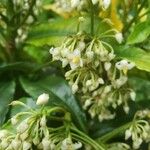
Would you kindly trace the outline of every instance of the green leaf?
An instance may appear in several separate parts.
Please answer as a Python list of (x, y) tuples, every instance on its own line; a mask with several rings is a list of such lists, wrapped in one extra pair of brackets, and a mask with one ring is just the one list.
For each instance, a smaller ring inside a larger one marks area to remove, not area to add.
[(37, 67), (38, 69), (39, 66), (37, 64), (29, 62), (16, 62), (14, 63), (4, 64), (0, 65), (0, 72), (11, 70), (20, 71), (27, 72), (32, 71)]
[(77, 18), (73, 18), (69, 19), (57, 18), (59, 19), (51, 20), (50, 22), (37, 25), (33, 27), (29, 34), (29, 36), (27, 42), (27, 43), (32, 44), (36, 46), (50, 45), (59, 44), (63, 40), (66, 35), (74, 33), (76, 30), (77, 22)]
[(150, 24), (147, 20), (147, 22), (143, 22), (138, 24), (135, 26), (133, 31), (129, 36), (127, 42), (129, 44), (133, 44), (143, 42), (145, 39), (146, 41), (146, 39), (150, 34)]
[(127, 59), (128, 60), (135, 63), (137, 68), (143, 70), (150, 72), (150, 53), (146, 52), (139, 48), (133, 47), (124, 46), (120, 46), (115, 48), (115, 52), (119, 58)]
[[(25, 41), (29, 44), (32, 44), (36, 46), (51, 45), (57, 45), (61, 44), (65, 37), (68, 35), (76, 34), (77, 32), (77, 27), (79, 22), (79, 18), (78, 17), (74, 17), (72, 18), (65, 19), (63, 18), (56, 18), (55, 20), (51, 20), (50, 22), (37, 25), (33, 27), (29, 33), (29, 36), (27, 41)], [(101, 33), (101, 32), (107, 28), (107, 29), (109, 28), (108, 24), (104, 22), (100, 22), (100, 19), (97, 17), (95, 17), (95, 27), (94, 31), (96, 32), (95, 34)], [(85, 16), (84, 15), (85, 19), (84, 21), (80, 23), (80, 30), (87, 33), (90, 33), (90, 18), (89, 16)]]
[[(36, 107), (36, 103), (35, 102), (32, 98), (27, 97), (23, 97), (21, 98), (17, 101), (21, 101), (22, 102), (31, 108), (35, 108)], [(13, 106), (11, 110), (11, 114), (10, 115), (11, 117), (15, 115), (20, 112), (23, 112), (27, 110), (27, 108), (19, 105), (15, 106)]]
[(54, 76), (51, 76), (44, 79), (42, 79), (38, 81), (30, 81), (26, 79), (22, 78), (20, 80), (22, 85), (26, 92), (30, 95), (36, 100), (39, 95), (43, 93), (48, 93), (50, 96), (50, 105), (57, 105), (62, 106), (66, 108), (70, 111), (78, 126), (84, 131), (86, 131), (85, 129), (85, 125), (86, 119), (82, 109), (81, 108), (74, 97), (70, 88), (67, 84), (65, 80), (62, 78)]
[(15, 91), (15, 82), (13, 81), (9, 81), (11, 82), (1, 82), (0, 85), (0, 95), (1, 93), (0, 98), (0, 124), (1, 126), (4, 122), (6, 118), (6, 115), (8, 111), (8, 104), (13, 100), (13, 96)]

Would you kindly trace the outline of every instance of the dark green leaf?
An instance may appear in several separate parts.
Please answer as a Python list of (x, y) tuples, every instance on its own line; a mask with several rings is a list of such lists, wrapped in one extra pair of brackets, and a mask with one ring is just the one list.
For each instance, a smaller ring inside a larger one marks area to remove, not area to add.
[(82, 110), (80, 106), (78, 104), (75, 98), (72, 93), (71, 89), (70, 88), (67, 84), (65, 80), (59, 77), (53, 76), (46, 78), (36, 82), (32, 81), (29, 81), (23, 78), (20, 79), (21, 82), (23, 87), (27, 93), (33, 97), (36, 100), (39, 95), (45, 92), (46, 94), (47, 92), (50, 96), (50, 102), (51, 106), (53, 104), (65, 107), (70, 111), (75, 119), (76, 122), (81, 129), (85, 131), (85, 115)]
[(143, 70), (150, 72), (150, 53), (146, 52), (139, 48), (134, 47), (130, 47), (126, 46), (125, 47), (121, 46), (120, 47), (116, 47), (115, 49), (115, 53), (116, 53), (118, 57), (125, 59), (129, 59), (128, 60), (135, 63), (137, 68)]
[(11, 82), (1, 82), (0, 85), (0, 95), (1, 93), (0, 100), (0, 125), (5, 121), (6, 115), (8, 111), (8, 104), (13, 100), (13, 96), (15, 91), (15, 82), (13, 81), (9, 81)]
[(129, 35), (127, 43), (129, 44), (133, 44), (143, 42), (150, 34), (150, 24), (147, 20), (147, 22), (143, 22), (136, 25), (134, 28), (133, 32)]
[(16, 63), (4, 64), (0, 65), (0, 72), (11, 70), (27, 72), (32, 71), (35, 69), (36, 69), (36, 66), (38, 68), (40, 66), (38, 66), (34, 63), (29, 62), (31, 63), (27, 62), (14, 62)]

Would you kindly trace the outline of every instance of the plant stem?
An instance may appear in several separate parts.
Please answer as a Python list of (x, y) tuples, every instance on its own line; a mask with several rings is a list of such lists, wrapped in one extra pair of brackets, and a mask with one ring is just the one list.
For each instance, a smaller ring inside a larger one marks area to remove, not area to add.
[(124, 34), (127, 30), (128, 32), (128, 30), (131, 26), (137, 19), (139, 14), (144, 6), (146, 1), (143, 1), (143, 2), (137, 11), (136, 16), (127, 24), (123, 30), (123, 32)]
[(88, 0), (90, 6), (90, 10), (91, 20), (91, 34), (93, 37), (94, 33), (94, 14), (95, 16), (94, 11), (94, 6), (91, 0)]
[(95, 150), (105, 150), (105, 149), (102, 143), (98, 143), (85, 134), (79, 130), (73, 127), (70, 128), (70, 129), (75, 132), (79, 135), (83, 137), (82, 138), (85, 140), (83, 141), (87, 141), (93, 145), (95, 145), (93, 146), (97, 149)]
[(133, 122), (130, 122), (126, 124), (120, 127), (119, 127), (116, 129), (104, 135), (99, 138), (96, 139), (96, 140), (98, 143), (101, 142), (105, 143), (106, 142), (120, 133), (124, 131), (128, 128), (130, 127)]

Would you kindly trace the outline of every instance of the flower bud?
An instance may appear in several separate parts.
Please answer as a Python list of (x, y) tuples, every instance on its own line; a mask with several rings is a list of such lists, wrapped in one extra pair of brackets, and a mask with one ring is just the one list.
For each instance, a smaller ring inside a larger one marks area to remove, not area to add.
[(41, 118), (40, 125), (41, 127), (45, 127), (46, 125), (47, 119), (46, 121), (46, 116), (44, 116)]
[(132, 135), (131, 131), (129, 130), (131, 129), (129, 129), (125, 131), (125, 140), (129, 139)]
[(105, 62), (104, 65), (105, 70), (108, 71), (111, 67), (111, 63), (109, 62)]
[(131, 99), (134, 101), (135, 101), (136, 97), (136, 93), (133, 91), (131, 91), (130, 94)]
[(115, 34), (116, 41), (120, 44), (122, 43), (123, 39), (122, 33), (119, 32)]
[(102, 4), (104, 9), (106, 9), (110, 6), (111, 0), (103, 0), (103, 3)]
[(17, 129), (18, 134), (19, 133), (23, 133), (28, 129), (29, 125), (27, 124), (27, 120), (22, 121), (18, 126)]
[(11, 121), (12, 125), (16, 125), (18, 122), (18, 120), (16, 116), (15, 116), (11, 118)]
[(29, 150), (31, 147), (32, 146), (30, 142), (24, 141), (23, 144), (23, 150)]
[(0, 139), (1, 139), (5, 138), (8, 134), (8, 131), (6, 130), (0, 130)]
[(44, 93), (40, 95), (37, 100), (36, 105), (43, 105), (47, 104), (49, 99), (49, 95)]
[(7, 140), (5, 139), (3, 139), (1, 143), (0, 144), (0, 145), (2, 149), (6, 149), (7, 148), (9, 144)]
[(75, 82), (72, 86), (72, 91), (74, 95), (76, 93), (78, 89), (78, 86)]
[(17, 150), (20, 149), (21, 143), (21, 141), (17, 139), (13, 139), (15, 140), (12, 140), (11, 145), (13, 148), (13, 149)]

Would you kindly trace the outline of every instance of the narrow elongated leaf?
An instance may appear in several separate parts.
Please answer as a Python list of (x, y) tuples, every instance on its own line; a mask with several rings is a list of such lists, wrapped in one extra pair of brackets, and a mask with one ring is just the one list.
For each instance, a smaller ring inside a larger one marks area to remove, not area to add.
[(143, 22), (136, 25), (132, 33), (129, 35), (127, 43), (130, 44), (140, 43), (141, 42), (145, 40), (150, 34), (150, 24), (147, 20), (147, 22)]
[(0, 124), (1, 126), (4, 121), (5, 121), (6, 115), (8, 111), (8, 104), (13, 100), (13, 96), (15, 91), (15, 82), (11, 81), (12, 82), (1, 82), (0, 85)]
[(50, 96), (50, 105), (54, 104), (57, 105), (65, 107), (73, 114), (73, 116), (81, 129), (85, 131), (85, 115), (75, 99), (76, 98), (72, 95), (72, 91), (71, 90), (65, 81), (65, 80), (59, 77), (53, 76), (46, 78), (36, 82), (32, 81), (32, 82), (23, 78), (20, 79), (21, 82), (23, 87), (27, 93), (33, 97), (34, 99), (38, 99), (37, 98), (40, 94), (44, 93), (44, 92), (49, 94)]
[(128, 60), (135, 63), (137, 68), (143, 70), (150, 72), (150, 53), (146, 52), (139, 48), (134, 47), (130, 47), (126, 46), (125, 47), (121, 46), (116, 48), (115, 49), (115, 53), (116, 53), (118, 57), (125, 59), (129, 59)]
[(26, 72), (33, 71), (34, 68), (35, 70), (37, 66), (38, 69), (39, 66), (38, 65), (34, 63), (24, 62), (14, 62), (16, 63), (4, 64), (0, 65), (0, 72), (11, 70), (20, 71)]

